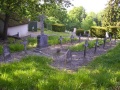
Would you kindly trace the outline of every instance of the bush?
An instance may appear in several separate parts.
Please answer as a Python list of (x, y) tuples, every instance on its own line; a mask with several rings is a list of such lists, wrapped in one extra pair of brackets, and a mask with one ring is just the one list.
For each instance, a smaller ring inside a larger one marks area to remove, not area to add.
[(91, 36), (95, 36), (100, 38), (104, 38), (105, 36), (105, 32), (106, 34), (107, 29), (108, 28), (104, 27), (93, 26), (92, 28), (91, 26), (90, 34), (91, 32)]
[(56, 32), (65, 32), (65, 25), (63, 24), (53, 24), (52, 26), (52, 30)]
[(84, 30), (83, 29), (79, 29), (77, 31), (76, 29), (76, 34), (78, 37), (81, 33), (82, 37), (84, 34)]

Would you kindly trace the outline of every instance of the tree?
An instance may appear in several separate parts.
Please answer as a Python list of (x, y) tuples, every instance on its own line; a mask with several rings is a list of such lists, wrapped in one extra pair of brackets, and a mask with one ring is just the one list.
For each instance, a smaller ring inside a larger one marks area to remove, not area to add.
[[(69, 0), (54, 0), (56, 1), (52, 0), (0, 0), (0, 15), (1, 13), (4, 17), (5, 18), (0, 18), (4, 23), (3, 38), (4, 40), (7, 39), (7, 32), (9, 20), (12, 19), (19, 21), (23, 18), (26, 17), (24, 18), (29, 18), (33, 16), (35, 16), (39, 14), (37, 11), (41, 10), (39, 9), (43, 10), (41, 9), (44, 8), (45, 5), (48, 4), (54, 3), (59, 4), (59, 3), (65, 6), (69, 6), (70, 3)], [(41, 1), (45, 2), (43, 3), (45, 4), (41, 4)], [(20, 18), (19, 19), (17, 18), (16, 17), (16, 16)]]
[(120, 20), (120, 1), (118, 0), (109, 0), (107, 6), (104, 11), (103, 18), (103, 23), (102, 21), (103, 26), (109, 26), (116, 25)]
[(81, 27), (81, 23), (82, 21), (86, 16), (85, 10), (81, 5), (80, 7), (76, 7), (71, 10), (68, 14), (70, 22), (73, 23), (74, 23), (74, 27), (78, 28)]
[(85, 30), (88, 30), (92, 27), (90, 26), (95, 26), (96, 24), (95, 17), (96, 19), (96, 14), (94, 12), (90, 12), (82, 22), (81, 24), (81, 28)]

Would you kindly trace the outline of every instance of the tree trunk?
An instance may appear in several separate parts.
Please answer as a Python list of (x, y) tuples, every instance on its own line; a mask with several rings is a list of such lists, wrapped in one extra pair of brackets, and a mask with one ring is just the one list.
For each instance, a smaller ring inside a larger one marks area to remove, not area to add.
[(8, 24), (10, 16), (9, 14), (5, 14), (4, 26), (3, 35), (3, 40), (6, 40), (7, 38), (7, 36)]

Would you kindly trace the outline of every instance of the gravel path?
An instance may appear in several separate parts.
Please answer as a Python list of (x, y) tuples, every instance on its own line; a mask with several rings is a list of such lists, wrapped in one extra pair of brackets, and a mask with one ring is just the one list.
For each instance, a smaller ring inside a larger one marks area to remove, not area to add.
[[(76, 70), (82, 66), (86, 65), (96, 57), (101, 55), (105, 53), (110, 49), (114, 48), (116, 45), (114, 41), (112, 41), (112, 45), (110, 47), (110, 42), (109, 44), (108, 42), (103, 50), (103, 46), (102, 45), (97, 48), (97, 51), (95, 55), (94, 52), (94, 48), (90, 49), (87, 49), (86, 57), (84, 59), (84, 53), (83, 51), (79, 52), (72, 52), (72, 60), (70, 57), (67, 61), (66, 59), (66, 55), (65, 54), (67, 51), (67, 47), (72, 45), (73, 44), (69, 43), (62, 45), (62, 48), (60, 45), (50, 46), (45, 48), (39, 49), (40, 48), (36, 48), (29, 50), (27, 50), (27, 54), (26, 55), (24, 51), (20, 52), (13, 53), (11, 54), (12, 58), (12, 59), (5, 62), (18, 61), (23, 57), (24, 57), (28, 55), (32, 55), (45, 56), (52, 58), (53, 58), (53, 62), (52, 62), (51, 66), (56, 68), (59, 69), (75, 70)], [(0, 62), (3, 62), (3, 58), (1, 54), (0, 58)], [(56, 53), (58, 49), (60, 49), (60, 53)], [(83, 41), (85, 40), (84, 38)]]

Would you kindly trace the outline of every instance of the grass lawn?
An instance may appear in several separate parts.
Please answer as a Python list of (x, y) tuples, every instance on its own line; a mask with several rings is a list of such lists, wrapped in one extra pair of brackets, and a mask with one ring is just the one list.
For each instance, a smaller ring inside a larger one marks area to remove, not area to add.
[(0, 89), (3, 90), (119, 90), (120, 88), (120, 47), (120, 43), (117, 47), (112, 50), (110, 50), (107, 54), (101, 55), (103, 56), (98, 57), (86, 66), (85, 66), (81, 68), (76, 72), (65, 71), (63, 70), (60, 71), (53, 68), (49, 66), (49, 65), (52, 60), (45, 57), (35, 56), (28, 56), (24, 58), (19, 62), (8, 63), (2, 64), (0, 66)]
[(66, 37), (70, 37), (71, 33), (65, 32), (55, 32), (51, 30), (45, 30), (44, 33), (48, 35), (55, 35), (59, 37), (59, 36)]

